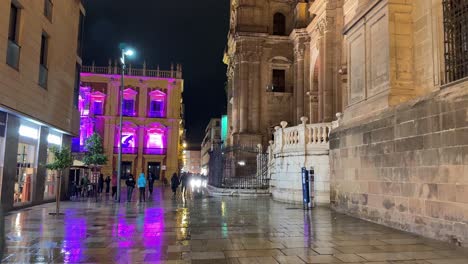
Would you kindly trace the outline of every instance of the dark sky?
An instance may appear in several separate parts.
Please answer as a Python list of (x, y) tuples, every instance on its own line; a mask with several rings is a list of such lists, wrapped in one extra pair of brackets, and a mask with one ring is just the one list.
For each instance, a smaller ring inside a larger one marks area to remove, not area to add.
[(89, 66), (94, 59), (96, 65), (107, 66), (109, 58), (119, 58), (119, 43), (123, 42), (131, 45), (137, 52), (137, 56), (131, 61), (132, 65), (141, 65), (145, 59), (148, 67), (155, 68), (158, 63), (162, 70), (169, 70), (171, 62), (183, 64), (183, 75), (185, 82), (184, 98), (186, 111), (185, 119), (189, 144), (199, 144), (203, 137), (205, 127), (211, 117), (218, 117), (226, 111), (224, 85), (226, 78), (226, 68), (222, 61), (229, 23), (229, 0), (223, 0), (85, 0), (86, 15), (85, 28), (84, 64)]

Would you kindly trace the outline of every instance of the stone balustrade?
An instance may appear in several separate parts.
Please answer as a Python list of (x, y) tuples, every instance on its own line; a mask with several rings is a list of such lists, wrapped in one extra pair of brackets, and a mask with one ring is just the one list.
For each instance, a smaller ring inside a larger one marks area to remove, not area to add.
[(270, 145), (268, 149), (269, 159), (270, 190), (274, 199), (287, 202), (298, 203), (302, 203), (302, 189), (301, 168), (314, 169), (315, 173), (314, 191), (315, 203), (327, 205), (330, 200), (329, 165), (329, 136), (332, 129), (338, 126), (338, 122), (307, 124), (308, 117), (301, 117), (301, 124), (291, 127), (287, 127), (287, 122), (283, 121), (279, 126), (275, 127), (274, 140), (270, 141)]
[[(160, 70), (158, 65), (157, 69), (146, 69), (146, 63), (144, 63), (142, 68), (133, 68), (130, 64), (126, 69), (125, 74), (129, 76), (141, 76), (145, 77), (168, 78), (173, 78), (182, 79), (182, 67), (179, 63), (174, 70), (174, 65), (171, 65), (171, 70), (169, 71)], [(121, 69), (119, 65), (116, 64), (112, 65), (110, 61), (108, 66), (95, 66), (94, 63), (91, 66), (83, 65), (81, 71), (83, 73), (107, 74), (120, 75), (121, 73)]]
[(308, 117), (301, 117), (302, 124), (292, 127), (287, 127), (287, 122), (283, 121), (280, 126), (275, 127), (274, 140), (270, 142), (270, 149), (273, 155), (276, 154), (294, 152), (304, 152), (318, 150), (327, 150), (329, 147), (329, 135), (332, 128), (332, 123), (326, 123), (306, 124)]

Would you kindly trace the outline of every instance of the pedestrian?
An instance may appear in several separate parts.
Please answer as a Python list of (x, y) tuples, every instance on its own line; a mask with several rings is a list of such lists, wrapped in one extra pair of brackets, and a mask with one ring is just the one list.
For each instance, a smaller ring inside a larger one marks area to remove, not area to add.
[(181, 191), (184, 196), (186, 192), (186, 190), (188, 180), (188, 176), (186, 172), (183, 172), (181, 175), (180, 179), (181, 187)]
[(75, 184), (76, 184), (76, 198), (79, 198), (81, 196), (82, 192), (82, 187), (81, 182), (82, 180), (78, 178)]
[(104, 184), (104, 175), (101, 173), (98, 179), (98, 193), (102, 193), (103, 192)]
[(139, 177), (138, 179), (139, 197), (139, 202), (145, 202), (146, 198), (145, 199), (145, 194), (146, 180), (145, 176), (143, 172), (141, 172)]
[(110, 184), (111, 180), (109, 176), (107, 176), (105, 180), (106, 188), (106, 194), (108, 194), (110, 190)]
[(81, 180), (81, 183), (80, 183), (82, 190), (82, 197), (86, 196), (84, 195), (86, 194), (88, 198), (89, 194), (88, 189), (89, 180), (88, 175), (86, 172), (85, 175)]
[(179, 183), (179, 178), (177, 174), (178, 173), (174, 173), (171, 179), (171, 186), (173, 193), (174, 197), (176, 196), (176, 192), (180, 182)]
[(112, 196), (114, 199), (118, 198), (113, 196), (116, 196), (117, 192), (117, 173), (114, 171), (112, 175), (111, 184), (112, 182)]
[(155, 179), (154, 174), (151, 172), (149, 172), (148, 175), (148, 185), (149, 195), (151, 196), (153, 192), (153, 188)]
[(128, 179), (126, 180), (127, 192), (127, 202), (131, 202), (132, 194), (135, 187), (135, 181), (132, 174), (130, 174)]

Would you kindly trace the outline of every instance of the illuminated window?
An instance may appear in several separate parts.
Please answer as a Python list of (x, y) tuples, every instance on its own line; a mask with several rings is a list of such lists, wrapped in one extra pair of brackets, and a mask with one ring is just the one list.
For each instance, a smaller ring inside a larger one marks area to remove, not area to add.
[(93, 110), (95, 116), (96, 115), (103, 115), (104, 111), (103, 110), (103, 102), (101, 101), (94, 101), (93, 104), (94, 112)]
[(137, 92), (134, 90), (130, 88), (126, 89), (125, 89), (123, 93), (123, 97), (122, 112), (124, 116), (135, 116), (136, 114), (136, 106), (135, 101), (136, 103), (136, 98)]
[(165, 139), (166, 129), (158, 124), (155, 124), (154, 126), (147, 129), (145, 154), (159, 155), (164, 154), (165, 154), (165, 144), (166, 146)]
[(128, 116), (134, 116), (135, 109), (134, 108), (134, 100), (132, 99), (124, 99), (123, 102), (123, 115)]
[(156, 117), (160, 118), (165, 116), (165, 108), (166, 94), (158, 90), (156, 90), (149, 93), (150, 102), (149, 105), (149, 117)]

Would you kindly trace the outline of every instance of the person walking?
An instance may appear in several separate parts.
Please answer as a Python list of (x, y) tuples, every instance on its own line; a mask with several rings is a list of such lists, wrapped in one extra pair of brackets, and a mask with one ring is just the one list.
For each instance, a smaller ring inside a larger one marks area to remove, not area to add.
[(146, 199), (145, 194), (146, 180), (145, 176), (143, 172), (141, 172), (137, 182), (139, 190), (139, 202), (145, 202)]
[(179, 178), (177, 174), (178, 173), (174, 173), (171, 179), (171, 188), (173, 192), (173, 196), (175, 197), (176, 196), (176, 192), (178, 187), (180, 183)]
[(110, 190), (110, 184), (111, 180), (109, 176), (107, 176), (104, 182), (105, 182), (106, 186), (106, 194), (108, 194)]
[(128, 179), (126, 180), (127, 192), (127, 202), (131, 202), (132, 194), (135, 187), (135, 181), (132, 174), (130, 174)]
[(181, 191), (184, 196), (186, 193), (187, 188), (185, 187), (187, 187), (188, 177), (187, 173), (183, 172), (181, 175), (180, 179), (181, 187)]
[(155, 179), (154, 174), (151, 172), (149, 172), (148, 175), (148, 185), (149, 195), (151, 196), (153, 192), (154, 183)]
[(101, 173), (98, 179), (98, 192), (100, 195), (103, 191), (104, 185), (104, 175)]
[[(112, 185), (112, 197), (116, 196), (117, 193), (117, 173), (114, 171), (112, 175), (111, 183)], [(116, 199), (118, 197), (115, 197), (115, 198)]]
[(87, 172), (84, 177), (81, 179), (81, 183), (80, 184), (82, 188), (82, 197), (84, 197), (86, 193), (87, 198), (89, 195), (88, 188), (89, 180)]

